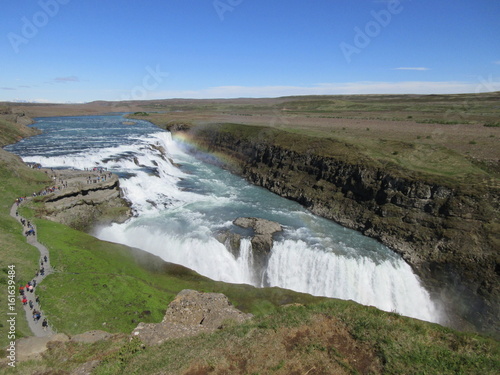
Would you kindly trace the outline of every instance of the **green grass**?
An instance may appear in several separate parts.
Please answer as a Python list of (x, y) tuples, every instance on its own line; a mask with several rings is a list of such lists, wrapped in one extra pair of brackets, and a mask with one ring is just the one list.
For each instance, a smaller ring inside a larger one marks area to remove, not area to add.
[[(472, 334), (460, 333), (436, 324), (432, 324), (369, 308), (364, 308), (357, 305), (350, 305), (343, 311), (336, 310), (333, 314), (342, 320), (348, 327), (354, 337), (359, 340), (377, 348), (378, 354), (385, 366), (386, 374), (422, 374), (426, 373), (445, 374), (496, 374), (500, 365), (500, 342)], [(322, 309), (330, 304), (326, 303), (313, 307), (313, 309)]]
[[(27, 167), (17, 158), (0, 149), (0, 292), (2, 296), (0, 300), (0, 316), (5, 317), (8, 309), (6, 300), (7, 292), (7, 271), (9, 265), (14, 265), (16, 272), (16, 293), (18, 287), (28, 281), (33, 277), (38, 264), (39, 256), (39, 250), (27, 244), (20, 225), (14, 218), (10, 217), (10, 208), (17, 197), (29, 195), (45, 186), (48, 180), (45, 174), (35, 171)], [(16, 327), (16, 335), (20, 337), (30, 334), (20, 300), (16, 300), (16, 311), (18, 315)], [(3, 333), (0, 337), (0, 346), (5, 346), (9, 340)], [(0, 332), (5, 332), (6, 323), (3, 318), (0, 322)]]
[[(290, 373), (289, 364), (298, 360), (319, 363), (327, 357), (340, 364), (351, 373), (358, 373), (347, 360), (341, 340), (322, 340), (312, 335), (301, 341), (296, 339), (290, 346), (291, 335), (286, 334), (295, 328), (309, 326), (312, 331), (315, 317), (330, 317), (336, 329), (347, 332), (357, 343), (358, 348), (365, 348), (374, 353), (381, 365), (381, 373), (389, 374), (497, 374), (500, 363), (500, 342), (472, 334), (459, 333), (436, 325), (365, 307), (349, 301), (330, 300), (322, 303), (281, 308), (270, 314), (257, 317), (241, 325), (229, 326), (218, 332), (180, 339), (169, 340), (158, 346), (143, 348), (140, 342), (123, 337), (108, 341), (106, 345), (102, 342), (91, 344), (70, 343), (65, 346), (55, 346), (43, 362), (21, 364), (13, 373), (29, 373), (30, 369), (41, 368), (72, 370), (82, 363), (96, 359), (101, 361), (94, 374), (154, 374), (167, 371), (174, 374), (180, 373), (197, 364), (205, 373), (233, 365), (236, 373), (240, 366), (250, 364), (260, 367), (260, 373)], [(253, 357), (252, 351), (265, 344), (271, 359)], [(277, 350), (284, 345), (288, 345), (286, 352)]]
[(180, 290), (187, 289), (225, 293), (237, 307), (255, 314), (263, 314), (274, 310), (277, 305), (290, 302), (308, 302), (319, 299), (311, 296), (279, 289), (259, 289), (244, 285), (235, 285), (215, 282), (181, 266), (165, 263), (160, 258), (141, 251), (117, 244), (101, 241), (87, 234), (50, 221), (34, 219), (38, 229), (38, 240), (49, 248), (51, 261), (56, 272), (46, 278), (38, 290), (44, 308), (51, 322), (58, 331), (73, 334), (80, 333), (94, 329), (103, 329), (109, 332), (129, 332), (140, 322), (158, 322), (162, 320), (167, 305)]

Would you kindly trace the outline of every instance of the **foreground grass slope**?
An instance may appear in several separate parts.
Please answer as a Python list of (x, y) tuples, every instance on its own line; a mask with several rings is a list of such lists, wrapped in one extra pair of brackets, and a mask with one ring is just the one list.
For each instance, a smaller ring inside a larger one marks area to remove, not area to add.
[(189, 338), (170, 340), (158, 346), (144, 348), (140, 342), (123, 335), (117, 335), (110, 339), (91, 344), (73, 342), (53, 344), (42, 361), (21, 363), (12, 374), (33, 374), (48, 371), (60, 374), (69, 374), (84, 364), (93, 362), (97, 367), (93, 370), (93, 374), (213, 374), (458, 374), (497, 374), (500, 363), (500, 344), (494, 340), (470, 334), (458, 333), (442, 327), (345, 301), (328, 300), (321, 303), (282, 307), (270, 314), (258, 316), (243, 325), (226, 325), (224, 329), (212, 334), (204, 334)]

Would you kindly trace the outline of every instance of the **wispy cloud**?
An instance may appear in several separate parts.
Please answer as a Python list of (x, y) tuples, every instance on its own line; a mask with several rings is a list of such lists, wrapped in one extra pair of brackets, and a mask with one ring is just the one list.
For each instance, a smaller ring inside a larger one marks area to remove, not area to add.
[(15, 88), (9, 87), (1, 87), (2, 90), (17, 90)]
[(21, 88), (31, 88), (31, 86), (23, 85), (21, 85), (17, 87)]
[(395, 70), (404, 70), (421, 71), (426, 71), (431, 69), (424, 67), (399, 67), (394, 69)]
[(497, 65), (500, 65), (500, 60), (498, 60), (496, 61), (492, 62)]
[(69, 76), (65, 77), (58, 77), (54, 78), (54, 82), (59, 83), (75, 82), (79, 82), (80, 80), (78, 77), (74, 76)]
[(169, 98), (226, 98), (249, 97), (273, 97), (299, 95), (343, 95), (350, 94), (354, 95), (359, 94), (451, 94), (496, 91), (500, 91), (500, 81), (494, 81), (492, 80), (487, 87), (477, 82), (458, 82), (452, 81), (434, 82), (418, 81), (396, 82), (372, 82), (330, 83), (323, 83), (312, 86), (260, 86), (255, 87), (241, 86), (225, 86), (213, 87), (197, 90), (175, 90), (161, 91), (148, 93), (148, 99)]

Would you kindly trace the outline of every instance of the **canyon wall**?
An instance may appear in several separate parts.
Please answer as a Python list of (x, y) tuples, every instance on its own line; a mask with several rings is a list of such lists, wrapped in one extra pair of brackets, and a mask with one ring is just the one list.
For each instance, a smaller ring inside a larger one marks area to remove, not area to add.
[(281, 196), (298, 202), (316, 214), (377, 239), (401, 255), (414, 269), (434, 295), (437, 300), (444, 301), (450, 320), (447, 324), (460, 329), (476, 329), (498, 335), (500, 331), (498, 319), (500, 295), (500, 265), (498, 229), (499, 189), (487, 188), (471, 191), (419, 179), (372, 165), (324, 155), (303, 147), (289, 147), (274, 141), (272, 137), (255, 137), (221, 130), (216, 127), (193, 128), (190, 135), (197, 144), (210, 153), (221, 153), (229, 162), (224, 165), (255, 184), (263, 187)]

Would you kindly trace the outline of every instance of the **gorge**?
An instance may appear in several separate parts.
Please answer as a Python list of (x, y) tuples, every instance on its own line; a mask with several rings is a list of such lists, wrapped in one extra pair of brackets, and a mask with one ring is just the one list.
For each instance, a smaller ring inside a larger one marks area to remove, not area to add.
[[(310, 148), (305, 150), (303, 146), (326, 141), (304, 140), (305, 136), (287, 133), (274, 129), (233, 124), (221, 124), (187, 130), (189, 138), (209, 152), (226, 155), (231, 161), (226, 166), (249, 181), (281, 196), (298, 202), (312, 212), (377, 239), (396, 251), (413, 267), (440, 300), (448, 306), (455, 327), (462, 328), (470, 324), (481, 330), (498, 332), (499, 328), (497, 315), (500, 305), (498, 243), (498, 231), (495, 235), (495, 219), (500, 210), (498, 189), (477, 183), (474, 187), (458, 188), (443, 181), (435, 181), (402, 171), (391, 165), (375, 166), (361, 157), (347, 159), (345, 149), (351, 146), (328, 140), (333, 155), (325, 155)], [(356, 154), (356, 149), (352, 148), (347, 153)]]
[[(441, 312), (410, 268), (402, 259), (380, 243), (314, 215), (292, 201), (279, 198), (218, 167), (202, 162), (184, 151), (185, 145), (173, 141), (169, 134), (144, 121), (139, 121), (134, 125), (123, 125), (121, 115), (65, 118), (49, 118), (38, 121), (37, 126), (41, 128), (45, 137), (33, 137), (8, 148), (24, 157), (25, 161), (39, 163), (46, 167), (84, 169), (90, 167), (101, 167), (120, 175), (120, 186), (134, 213), (134, 217), (124, 223), (96, 228), (95, 233), (98, 238), (140, 248), (173, 263), (181, 264), (215, 280), (236, 283), (246, 283), (258, 286), (278, 286), (317, 295), (353, 300), (369, 305), (430, 321), (442, 321)], [(275, 235), (273, 247), (263, 277), (256, 275), (252, 262), (252, 246), (244, 227), (238, 257), (215, 238), (221, 230), (234, 229), (233, 220), (243, 216), (260, 217), (278, 222), (284, 227), (284, 231)], [(66, 142), (55, 145), (46, 141), (64, 138)]]

